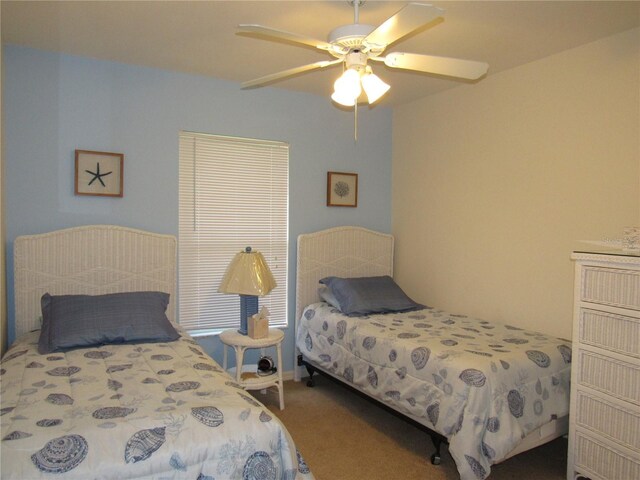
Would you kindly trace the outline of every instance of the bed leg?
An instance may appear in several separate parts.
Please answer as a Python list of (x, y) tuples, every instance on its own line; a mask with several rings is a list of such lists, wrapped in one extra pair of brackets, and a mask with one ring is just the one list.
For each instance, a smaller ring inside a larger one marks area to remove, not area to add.
[(431, 459), (431, 463), (434, 465), (439, 465), (441, 462), (441, 453), (440, 451), (442, 442), (442, 438), (438, 436), (434, 435), (431, 435), (432, 442), (436, 450), (435, 453), (432, 454)]
[(314, 387), (315, 383), (313, 379), (313, 375), (317, 372), (316, 371), (313, 367), (308, 364), (304, 364), (309, 374), (309, 378), (306, 384), (309, 387)]

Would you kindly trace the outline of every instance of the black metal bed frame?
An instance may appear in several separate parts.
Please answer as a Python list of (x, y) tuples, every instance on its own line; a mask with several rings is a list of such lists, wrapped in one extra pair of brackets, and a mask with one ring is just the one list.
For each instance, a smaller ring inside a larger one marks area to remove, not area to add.
[(448, 442), (445, 436), (408, 417), (397, 411), (380, 401), (362, 392), (356, 388), (341, 381), (337, 378), (331, 375), (320, 368), (305, 360), (302, 354), (298, 354), (297, 361), (298, 366), (304, 366), (309, 374), (309, 378), (306, 384), (309, 387), (315, 387), (315, 382), (312, 376), (317, 372), (346, 389), (369, 401), (388, 412), (427, 433), (430, 437), (435, 448), (435, 452), (431, 456), (431, 463), (438, 466), (441, 462), (441, 445)]

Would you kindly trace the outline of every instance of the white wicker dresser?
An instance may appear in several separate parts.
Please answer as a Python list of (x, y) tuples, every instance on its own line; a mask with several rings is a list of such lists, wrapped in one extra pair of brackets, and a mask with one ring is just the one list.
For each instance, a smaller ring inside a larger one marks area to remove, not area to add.
[(571, 257), (575, 262), (575, 292), (573, 336), (571, 402), (567, 478), (570, 480), (584, 478), (595, 480), (640, 480), (640, 256), (630, 255), (574, 252)]

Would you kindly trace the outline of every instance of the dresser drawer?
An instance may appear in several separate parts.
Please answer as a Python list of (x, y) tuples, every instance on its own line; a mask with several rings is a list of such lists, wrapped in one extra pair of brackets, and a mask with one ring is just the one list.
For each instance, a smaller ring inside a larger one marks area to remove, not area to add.
[(640, 450), (640, 409), (635, 412), (629, 409), (620, 407), (597, 396), (578, 389), (576, 405), (577, 410), (575, 421), (577, 425), (604, 435), (628, 448)]
[(573, 368), (577, 369), (577, 379), (578, 383), (621, 399), (636, 405), (640, 405), (640, 366), (618, 360), (586, 350), (578, 349), (578, 361), (573, 363)]
[(640, 478), (640, 461), (605, 444), (597, 441), (581, 431), (577, 431), (575, 441), (575, 470), (580, 471), (582, 473), (595, 474), (602, 478), (610, 480), (636, 480)]
[(609, 305), (636, 310), (640, 310), (640, 271), (591, 266), (584, 266), (582, 270), (581, 296), (581, 300), (587, 302)]
[(581, 308), (579, 315), (579, 340), (584, 343), (623, 354), (635, 357), (640, 359), (640, 318), (626, 316), (590, 309)]

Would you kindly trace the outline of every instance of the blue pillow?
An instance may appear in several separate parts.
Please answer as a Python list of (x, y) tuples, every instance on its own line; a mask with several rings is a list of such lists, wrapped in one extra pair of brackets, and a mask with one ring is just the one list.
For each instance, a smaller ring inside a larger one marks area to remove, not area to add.
[(165, 313), (169, 300), (169, 294), (161, 292), (127, 292), (94, 296), (88, 295), (69, 295), (53, 296), (47, 293), (42, 296), (41, 303), (43, 320), (38, 349), (41, 354), (64, 351), (71, 349), (106, 344), (164, 342), (176, 340), (180, 336), (167, 318)]
[(406, 295), (390, 276), (379, 276), (377, 277), (362, 277), (352, 278), (326, 277), (320, 280), (320, 283), (326, 285), (335, 298), (339, 305), (339, 309), (345, 314), (352, 316), (366, 315), (373, 313), (385, 313), (409, 311), (425, 308), (424, 306), (415, 302)]
[(320, 285), (322, 286), (318, 289), (318, 293), (322, 300), (334, 307), (340, 309), (339, 303), (335, 297), (330, 289), (325, 285)]

